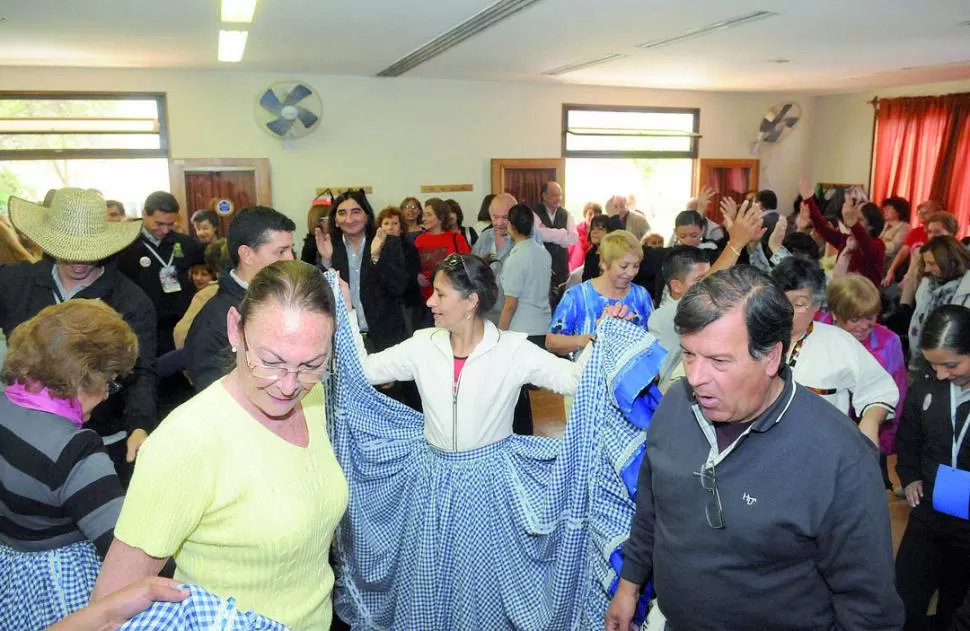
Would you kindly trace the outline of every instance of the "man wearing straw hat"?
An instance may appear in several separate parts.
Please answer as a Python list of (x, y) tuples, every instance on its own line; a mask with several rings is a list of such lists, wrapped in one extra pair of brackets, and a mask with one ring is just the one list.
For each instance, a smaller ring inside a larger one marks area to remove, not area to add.
[(109, 387), (109, 398), (93, 410), (87, 426), (100, 434), (122, 481), (126, 487), (137, 451), (157, 422), (155, 391), (156, 319), (154, 306), (142, 290), (118, 271), (115, 255), (136, 239), (141, 229), (141, 222), (107, 222), (105, 201), (99, 193), (77, 188), (63, 188), (55, 192), (49, 208), (12, 196), (8, 202), (11, 223), (41, 248), (45, 256), (38, 262), (0, 266), (0, 327), (8, 337), (16, 326), (32, 317), (45, 307), (74, 298), (100, 299), (117, 311), (131, 327), (139, 340), (139, 359), (131, 376), (122, 383), (118, 395)]

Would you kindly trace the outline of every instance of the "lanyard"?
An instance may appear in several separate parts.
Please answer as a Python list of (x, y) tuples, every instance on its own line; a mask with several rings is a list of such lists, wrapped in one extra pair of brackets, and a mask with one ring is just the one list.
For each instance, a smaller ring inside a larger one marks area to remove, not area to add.
[(147, 240), (143, 239), (143, 243), (146, 248), (158, 261), (163, 267), (170, 267), (174, 261), (175, 253), (175, 249), (173, 248), (172, 254), (171, 254), (167, 263), (163, 259), (158, 252)]
[(951, 464), (952, 468), (956, 469), (958, 455), (970, 427), (970, 416), (966, 419), (958, 437), (956, 431), (956, 422), (957, 402), (953, 391), (953, 387), (951, 384), (950, 389), (951, 423), (953, 430), (953, 442), (951, 448)]

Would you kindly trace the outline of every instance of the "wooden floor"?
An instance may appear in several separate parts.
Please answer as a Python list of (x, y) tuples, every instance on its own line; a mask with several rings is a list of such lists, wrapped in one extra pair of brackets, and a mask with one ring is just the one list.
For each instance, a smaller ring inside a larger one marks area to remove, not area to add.
[[(562, 436), (565, 430), (565, 412), (562, 396), (545, 390), (530, 391), (530, 399), (532, 407), (534, 430), (537, 435), (549, 436), (558, 438)], [(908, 519), (910, 509), (904, 499), (896, 497), (893, 493), (887, 491), (887, 500), (889, 504), (893, 539), (893, 550), (895, 555)], [(900, 484), (894, 470), (895, 466), (895, 456), (889, 456), (889, 473), (895, 485)]]

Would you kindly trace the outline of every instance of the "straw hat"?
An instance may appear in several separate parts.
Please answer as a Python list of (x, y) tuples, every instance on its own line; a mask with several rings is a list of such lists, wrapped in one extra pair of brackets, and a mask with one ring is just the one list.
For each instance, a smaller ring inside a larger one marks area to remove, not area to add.
[(56, 191), (49, 208), (14, 196), (9, 198), (9, 212), (11, 223), (45, 252), (54, 258), (76, 262), (92, 262), (104, 259), (122, 250), (138, 237), (142, 226), (142, 221), (107, 222), (105, 201), (101, 194), (86, 189), (72, 188), (63, 188)]

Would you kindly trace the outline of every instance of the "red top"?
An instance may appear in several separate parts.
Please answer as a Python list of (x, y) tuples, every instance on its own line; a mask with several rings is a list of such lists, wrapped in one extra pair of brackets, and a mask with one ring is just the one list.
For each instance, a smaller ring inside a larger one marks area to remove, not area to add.
[[(885, 243), (879, 239), (871, 237), (861, 221), (857, 221), (851, 228), (851, 233), (857, 243), (857, 247), (851, 256), (848, 269), (849, 273), (858, 273), (866, 277), (879, 287), (883, 277), (883, 270), (886, 251)], [(825, 241), (837, 248), (840, 252), (844, 249), (848, 236), (827, 224), (817, 205), (813, 196), (807, 200), (811, 213), (811, 217), (814, 229), (820, 234)]]
[(454, 395), (457, 395), (459, 379), (464, 366), (467, 361), (467, 357), (454, 357), (454, 376), (453, 391)]
[(415, 240), (415, 246), (419, 253), (421, 268), (421, 274), (429, 281), (429, 286), (420, 288), (425, 301), (431, 296), (433, 289), (430, 285), (432, 281), (431, 275), (436, 265), (451, 253), (471, 254), (471, 250), (464, 236), (454, 232), (446, 231), (438, 234), (433, 234), (426, 232), (421, 233)]
[(910, 231), (904, 241), (904, 245), (910, 248), (911, 254), (923, 246), (929, 240), (924, 226), (920, 225)]

